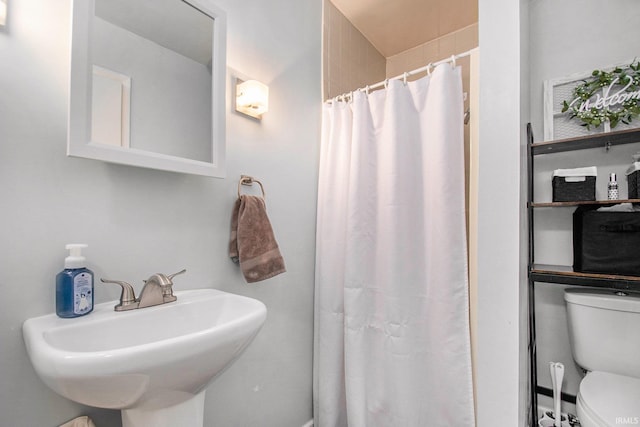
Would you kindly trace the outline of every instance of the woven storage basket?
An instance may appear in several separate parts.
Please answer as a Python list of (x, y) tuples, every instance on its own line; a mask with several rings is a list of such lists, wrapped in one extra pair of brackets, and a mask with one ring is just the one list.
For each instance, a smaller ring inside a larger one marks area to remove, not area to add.
[(640, 191), (640, 162), (634, 162), (628, 169), (626, 173), (628, 186), (628, 199), (635, 199), (640, 198), (639, 189)]
[(635, 199), (639, 198), (638, 190), (640, 186), (640, 171), (637, 171), (627, 176), (628, 186), (628, 199)]
[(589, 176), (585, 177), (584, 181), (572, 182), (567, 182), (565, 177), (554, 176), (552, 181), (553, 195), (553, 202), (591, 201), (595, 200), (595, 190), (596, 176)]

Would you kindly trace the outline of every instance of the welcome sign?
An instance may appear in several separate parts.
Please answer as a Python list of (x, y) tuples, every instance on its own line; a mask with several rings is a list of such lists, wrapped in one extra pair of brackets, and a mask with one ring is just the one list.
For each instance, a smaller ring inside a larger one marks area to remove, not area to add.
[(574, 88), (573, 93), (574, 98), (569, 101), (563, 101), (563, 113), (568, 112), (571, 119), (578, 118), (587, 129), (608, 123), (612, 129), (621, 122), (629, 125), (632, 120), (640, 115), (640, 62), (635, 62), (626, 67), (617, 67), (610, 71), (593, 70), (590, 78), (584, 80)]

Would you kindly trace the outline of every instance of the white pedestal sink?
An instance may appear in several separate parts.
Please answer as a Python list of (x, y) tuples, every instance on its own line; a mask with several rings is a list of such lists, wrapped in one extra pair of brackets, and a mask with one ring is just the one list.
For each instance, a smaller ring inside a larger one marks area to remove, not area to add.
[(95, 305), (93, 313), (80, 318), (62, 319), (53, 314), (26, 320), (23, 326), (23, 333), (28, 353), (38, 375), (52, 389), (66, 398), (90, 406), (122, 410), (123, 427), (199, 427), (203, 425), (203, 411), (205, 388), (211, 380), (233, 362), (249, 344), (258, 332), (266, 319), (266, 308), (261, 301), (212, 289), (176, 291), (177, 302), (117, 313), (113, 310), (114, 302)]

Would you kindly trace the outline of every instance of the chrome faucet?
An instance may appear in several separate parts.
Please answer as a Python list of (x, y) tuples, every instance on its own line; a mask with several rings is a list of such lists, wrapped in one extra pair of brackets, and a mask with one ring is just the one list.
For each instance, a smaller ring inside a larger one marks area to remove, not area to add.
[(114, 308), (115, 311), (125, 311), (135, 309), (148, 307), (176, 301), (177, 297), (173, 293), (173, 284), (172, 280), (175, 276), (185, 273), (186, 268), (176, 273), (169, 275), (158, 273), (154, 274), (144, 281), (144, 285), (140, 293), (139, 299), (135, 297), (135, 292), (132, 286), (128, 283), (123, 281), (104, 279), (100, 279), (102, 283), (111, 283), (120, 285), (122, 289), (120, 301)]

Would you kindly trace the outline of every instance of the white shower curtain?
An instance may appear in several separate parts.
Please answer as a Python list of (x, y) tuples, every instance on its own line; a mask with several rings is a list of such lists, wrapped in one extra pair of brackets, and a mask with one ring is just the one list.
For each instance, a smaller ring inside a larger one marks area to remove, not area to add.
[(389, 81), (388, 88), (368, 94), (355, 91), (352, 103), (338, 102), (324, 104), (318, 209), (316, 276), (314, 386), (314, 415), (316, 427), (462, 427), (474, 425), (468, 306), (468, 291), (464, 188), (463, 97), (460, 68), (442, 63), (431, 75), (407, 84), (399, 80)]

